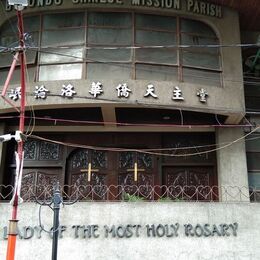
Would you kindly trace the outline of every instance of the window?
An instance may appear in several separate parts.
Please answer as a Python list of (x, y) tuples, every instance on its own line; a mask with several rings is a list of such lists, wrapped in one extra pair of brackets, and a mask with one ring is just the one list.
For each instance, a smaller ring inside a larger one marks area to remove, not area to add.
[(260, 134), (253, 134), (246, 140), (247, 160), (248, 171), (249, 181), (249, 186), (253, 188), (258, 189), (260, 190)]
[[(39, 43), (39, 39), (40, 17), (38, 16), (32, 16), (28, 17), (24, 17), (25, 42), (25, 45), (28, 45), (32, 47), (37, 47)], [(18, 46), (18, 34), (16, 20), (12, 20), (11, 22), (7, 22), (1, 27), (0, 32), (0, 46), (9, 47), (14, 47)], [(11, 64), (13, 60), (13, 53), (0, 53), (0, 85), (3, 85), (3, 81), (5, 80)], [(26, 50), (26, 60), (28, 67), (30, 81), (35, 81), (35, 70), (37, 63), (37, 50)], [(17, 69), (11, 81), (12, 85), (13, 84), (20, 82), (19, 75), (19, 69)]]
[(214, 32), (211, 28), (204, 24), (200, 22), (192, 20), (181, 19), (181, 44), (194, 46), (194, 48), (188, 48), (181, 51), (183, 70), (183, 78), (184, 82), (193, 82), (205, 84), (209, 81), (211, 82), (208, 84), (219, 86), (220, 84), (220, 69), (220, 57), (219, 48), (214, 48), (196, 47), (196, 46), (211, 45), (217, 45), (219, 42)]
[(246, 78), (245, 80), (247, 81), (245, 87), (245, 97), (246, 107), (248, 111), (259, 111), (260, 107), (260, 80), (257, 78), (254, 77), (250, 78)]
[[(33, 67), (38, 66), (36, 79), (40, 81), (72, 79), (153, 79), (163, 81), (170, 81), (175, 80), (204, 85), (221, 86), (221, 75), (220, 52), (219, 47), (213, 48), (201, 47), (201, 45), (218, 45), (219, 41), (214, 31), (207, 25), (199, 21), (177, 17), (135, 13), (119, 12), (87, 12), (60, 13), (44, 14), (40, 16), (26, 17), (25, 22), (26, 34), (28, 31), (28, 45), (33, 46), (40, 46), (40, 52), (37, 60), (37, 50), (27, 52), (27, 63)], [(12, 30), (8, 22), (2, 26), (0, 34), (2, 46), (8, 46), (15, 43), (17, 36)], [(4, 75), (4, 70), (11, 64), (12, 54), (1, 54), (0, 65), (3, 69), (0, 74)], [(187, 48), (180, 48), (179, 45), (194, 46)], [(14, 21), (12, 27), (16, 27)]]
[[(132, 32), (132, 19), (131, 14), (127, 13), (88, 13), (88, 32), (87, 43), (90, 48), (86, 53), (87, 64), (86, 77), (93, 79), (132, 79), (132, 63), (133, 53), (131, 49), (121, 48), (120, 47), (131, 46), (133, 45)], [(112, 47), (112, 49), (103, 49), (102, 47)], [(101, 48), (94, 49), (90, 47), (94, 47), (96, 46)], [(118, 49), (113, 49), (113, 47), (119, 47)]]
[(177, 66), (177, 48), (149, 48), (149, 46), (161, 46), (170, 45), (174, 46), (177, 42), (177, 35), (176, 18), (172, 17), (151, 15), (145, 15), (137, 14), (135, 19), (136, 23), (135, 42), (136, 46), (141, 47), (140, 49), (136, 49), (136, 67), (135, 65), (136, 73), (136, 79), (147, 79), (167, 81), (174, 80), (178, 79)]
[[(69, 14), (49, 14), (43, 16), (43, 25), (41, 45), (42, 51), (40, 54), (39, 81), (73, 79), (81, 79), (82, 75), (83, 62), (82, 62), (85, 40), (84, 13), (71, 13)], [(60, 47), (66, 47), (64, 49)]]
[(252, 191), (254, 191), (251, 195), (251, 200), (256, 201), (260, 201), (260, 134), (251, 134), (246, 141), (247, 158), (248, 176), (249, 186)]

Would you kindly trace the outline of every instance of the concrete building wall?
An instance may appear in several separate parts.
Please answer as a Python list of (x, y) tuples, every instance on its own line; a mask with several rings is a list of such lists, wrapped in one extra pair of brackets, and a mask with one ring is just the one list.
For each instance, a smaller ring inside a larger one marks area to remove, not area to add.
[[(140, 89), (139, 91), (124, 102), (124, 106), (137, 104), (135, 102), (151, 104), (155, 106), (158, 105), (173, 106), (176, 108), (192, 110), (204, 112), (213, 112), (217, 114), (229, 115), (228, 123), (238, 123), (243, 116), (245, 110), (244, 105), (243, 77), (242, 70), (242, 62), (240, 48), (221, 48), (221, 66), (223, 78), (223, 87), (218, 87), (207, 85), (203, 86), (207, 91), (209, 95), (208, 104), (201, 104), (198, 99), (196, 93), (201, 86), (196, 84), (174, 81), (176, 82), (152, 82), (160, 93), (158, 93), (159, 99), (155, 102), (151, 99), (145, 99), (141, 90), (145, 89), (147, 85), (151, 83), (149, 80), (142, 80), (126, 82), (134, 93), (136, 89)], [(145, 7), (141, 5), (137, 6), (132, 5), (130, 1), (125, 0), (120, 4), (84, 4), (73, 1), (57, 1), (63, 4), (53, 4), (40, 7), (36, 4), (32, 7), (25, 10), (24, 14), (36, 14), (45, 11), (79, 11), (85, 8), (96, 8), (97, 12), (101, 8), (107, 11), (124, 9), (142, 12), (149, 12), (158, 14), (158, 9), (162, 15), (171, 15), (184, 17), (202, 21), (210, 25), (215, 31), (220, 40), (220, 44), (235, 44), (240, 43), (240, 34), (238, 13), (230, 9), (222, 7), (222, 17), (212, 17), (187, 11), (186, 5), (187, 1), (175, 1), (181, 3), (181, 8), (177, 10), (173, 9)], [(63, 105), (78, 106), (82, 105), (82, 99), (67, 100), (55, 97), (48, 97), (45, 101), (40, 101), (32, 98), (27, 101), (37, 109), (51, 106), (55, 108), (56, 104)], [(104, 84), (105, 91), (102, 98), (115, 100), (117, 98), (115, 90), (111, 91), (113, 87), (116, 88), (118, 82), (106, 80)], [(79, 80), (74, 83), (78, 95), (89, 96), (88, 89), (91, 85), (91, 81)], [(173, 103), (171, 97), (173, 89), (176, 84), (181, 88), (185, 97), (185, 101), (180, 103)], [(51, 94), (59, 94), (62, 86), (63, 82), (42, 82), (51, 92)], [(0, 26), (8, 19), (6, 18), (15, 16), (15, 12), (6, 12), (2, 8), (0, 11)], [(91, 101), (84, 100), (84, 106), (88, 106), (100, 104), (100, 100), (96, 99)], [(0, 100), (0, 112), (8, 111), (10, 107)], [(33, 93), (34, 88), (37, 84), (31, 82), (29, 92)], [(113, 105), (121, 105), (115, 101)], [(56, 1), (47, 1), (53, 3)], [(65, 83), (71, 83), (70, 80)], [(97, 80), (102, 81), (102, 79)]]
[[(89, 203), (83, 202), (61, 208), (61, 225), (66, 226), (63, 236), (59, 241), (58, 259), (121, 260), (157, 259), (176, 260), (258, 260), (260, 256), (260, 234), (259, 230), (260, 220), (260, 208), (257, 204), (241, 203), (189, 203), (175, 202), (169, 203), (165, 202), (151, 203), (140, 202), (132, 203), (128, 202), (122, 203)], [(17, 244), (16, 259), (23, 260), (33, 260), (37, 259), (46, 260), (51, 258), (51, 240), (48, 234), (41, 232), (41, 238), (37, 238), (38, 235), (34, 227), (39, 225), (38, 212), (39, 205), (25, 203), (20, 206), (19, 213), (21, 236), (25, 235), (23, 227), (29, 226), (34, 229), (34, 235), (30, 239), (31, 231), (27, 228), (27, 239), (18, 239)], [(0, 259), (5, 259), (7, 241), (3, 239), (3, 227), (7, 225), (11, 208), (8, 204), (0, 204)], [(79, 233), (76, 239), (74, 225), (97, 225), (94, 238), (93, 233), (90, 239), (87, 231), (84, 239), (82, 228), (79, 228)], [(52, 212), (48, 207), (44, 207), (41, 214), (41, 221), (45, 228), (49, 230), (52, 222)], [(128, 225), (140, 225), (137, 232), (132, 226), (132, 237), (130, 232), (126, 233), (128, 237), (123, 237), (123, 229)], [(117, 231), (115, 237), (110, 232), (106, 238), (106, 226), (112, 229), (113, 225)], [(201, 232), (200, 226), (204, 227), (207, 223), (211, 234), (205, 230)], [(151, 231), (146, 232), (153, 224), (155, 228), (155, 237)], [(185, 227), (189, 229), (192, 224), (192, 229), (186, 233)]]
[[(241, 196), (241, 193), (237, 195), (237, 191), (232, 192), (232, 188), (229, 190), (228, 200), (234, 200), (241, 199), (247, 201), (249, 200), (248, 189), (248, 179), (247, 172), (246, 155), (244, 135), (243, 129), (235, 128), (219, 128), (216, 132), (216, 138), (218, 146), (225, 148), (217, 150), (218, 179), (218, 185), (224, 187), (240, 187), (243, 191), (244, 196)], [(225, 196), (224, 200), (226, 201), (226, 195), (220, 187), (220, 197)]]

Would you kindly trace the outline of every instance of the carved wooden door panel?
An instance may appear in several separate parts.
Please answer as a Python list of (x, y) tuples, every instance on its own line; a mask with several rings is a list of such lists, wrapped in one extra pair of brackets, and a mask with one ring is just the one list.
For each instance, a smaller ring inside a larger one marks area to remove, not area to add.
[(105, 199), (106, 193), (107, 178), (108, 170), (108, 153), (105, 151), (101, 151), (82, 149), (78, 149), (71, 154), (68, 161), (68, 183), (70, 187), (69, 192), (71, 196), (77, 197), (80, 199)]
[(46, 168), (42, 169), (32, 169), (34, 168), (28, 169), (28, 168), (23, 170), (22, 186), (21, 193), (22, 198), (26, 200), (30, 199), (34, 199), (36, 197), (39, 199), (48, 199), (52, 196), (53, 192), (53, 188), (58, 181), (61, 185), (62, 185), (64, 181), (63, 178), (62, 173), (61, 175), (62, 169), (61, 168), (57, 169)]
[(212, 200), (216, 199), (217, 195), (217, 189), (214, 189), (215, 182), (216, 178), (213, 167), (201, 166), (196, 166), (192, 167), (163, 167), (163, 184), (167, 186), (168, 196), (175, 199), (194, 200)]
[[(22, 181), (22, 185), (21, 196), (26, 200), (34, 200), (36, 196), (39, 199), (45, 199), (51, 196), (53, 192), (53, 187), (58, 181), (61, 186), (64, 184), (63, 167), (63, 147), (57, 144), (46, 142), (47, 141), (36, 140), (28, 138), (24, 145), (24, 160)], [(15, 153), (12, 158), (12, 162), (9, 166), (10, 175), (12, 176), (12, 183), (14, 186), (15, 178), (15, 170), (16, 166), (15, 157)]]
[(119, 163), (118, 176), (118, 184), (124, 187), (124, 192), (129, 194), (143, 197), (147, 199), (151, 199), (152, 194), (151, 193), (152, 188), (155, 182), (155, 176), (157, 172), (157, 162), (154, 157), (148, 154), (139, 153), (133, 152), (120, 152), (119, 155), (119, 160), (118, 165)]

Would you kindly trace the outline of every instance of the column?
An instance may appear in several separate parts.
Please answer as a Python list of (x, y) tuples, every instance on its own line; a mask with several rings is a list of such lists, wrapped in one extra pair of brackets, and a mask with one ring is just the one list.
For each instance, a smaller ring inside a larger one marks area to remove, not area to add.
[[(250, 200), (249, 196), (248, 181), (245, 141), (242, 138), (240, 141), (230, 144), (230, 143), (237, 140), (245, 135), (242, 128), (220, 128), (216, 130), (216, 139), (219, 149), (217, 152), (218, 180), (220, 201), (242, 201), (246, 202)], [(230, 145), (222, 149), (220, 148), (227, 145), (228, 143)]]

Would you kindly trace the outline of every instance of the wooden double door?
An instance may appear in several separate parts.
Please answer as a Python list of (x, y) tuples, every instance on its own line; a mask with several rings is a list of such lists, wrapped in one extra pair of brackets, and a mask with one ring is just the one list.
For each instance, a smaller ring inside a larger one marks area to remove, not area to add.
[(165, 191), (165, 196), (178, 200), (196, 200), (200, 201), (211, 200), (215, 200), (218, 196), (218, 189), (216, 185), (217, 181), (217, 178), (215, 170), (213, 166), (169, 166), (163, 168), (163, 184), (167, 187), (167, 191)]
[(151, 187), (159, 180), (158, 173), (158, 164), (154, 157), (150, 155), (136, 152), (128, 151), (115, 152), (103, 150), (96, 150), (78, 149), (72, 153), (68, 160), (67, 177), (66, 181), (69, 185), (71, 194), (79, 192), (83, 197), (91, 199), (121, 199), (123, 195), (122, 189), (125, 192), (138, 195), (140, 187), (142, 187), (142, 195), (148, 197), (149, 191), (146, 187)]

